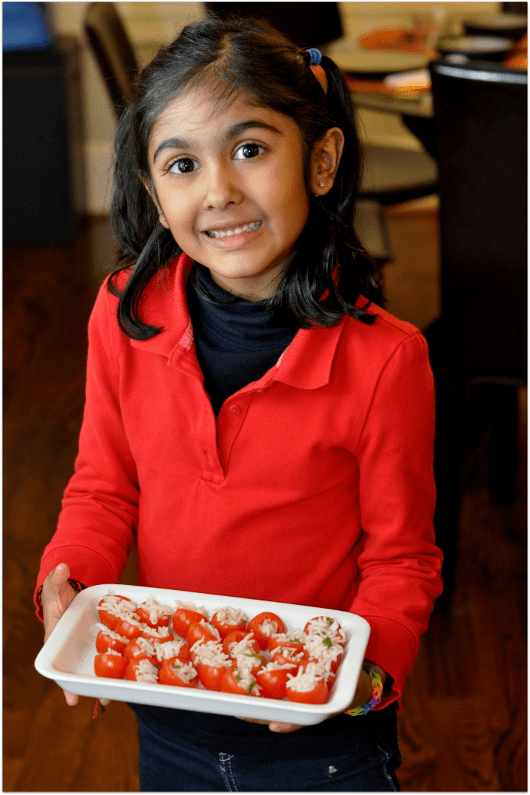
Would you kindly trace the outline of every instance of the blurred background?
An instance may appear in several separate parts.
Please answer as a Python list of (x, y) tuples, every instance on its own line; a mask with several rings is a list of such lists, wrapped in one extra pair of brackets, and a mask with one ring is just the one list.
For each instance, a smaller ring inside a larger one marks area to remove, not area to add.
[[(113, 703), (94, 720), (93, 705), (87, 698), (76, 708), (68, 708), (56, 684), (38, 675), (32, 664), (42, 644), (42, 628), (35, 617), (32, 596), (41, 553), (54, 531), (62, 494), (72, 470), (83, 411), (87, 320), (100, 284), (115, 262), (115, 247), (108, 227), (113, 133), (130, 78), (190, 21), (228, 10), (263, 14), (305, 46), (318, 46), (337, 61), (348, 82), (365, 148), (365, 169), (356, 221), (363, 242), (382, 269), (387, 310), (422, 329), (428, 339), (436, 385), (438, 430), (434, 464), (439, 494), (435, 532), (445, 555), (445, 593), (438, 602), (405, 691), (399, 727), (404, 760), (399, 775), (403, 791), (527, 791), (526, 733), (526, 525), (527, 3), (463, 2), (242, 3), (146, 2), (7, 2), (3, 3), (4, 481), (4, 781), (4, 791), (134, 791), (138, 789), (135, 719), (125, 704)], [(134, 583), (135, 562), (132, 556), (122, 579)]]

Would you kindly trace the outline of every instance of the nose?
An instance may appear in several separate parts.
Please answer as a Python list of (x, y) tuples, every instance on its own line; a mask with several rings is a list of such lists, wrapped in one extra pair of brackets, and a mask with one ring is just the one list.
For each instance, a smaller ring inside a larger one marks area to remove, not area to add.
[(238, 184), (237, 176), (229, 165), (221, 164), (216, 164), (204, 169), (204, 192), (203, 205), (204, 209), (209, 209), (221, 210), (233, 204), (239, 204), (243, 198), (243, 194)]

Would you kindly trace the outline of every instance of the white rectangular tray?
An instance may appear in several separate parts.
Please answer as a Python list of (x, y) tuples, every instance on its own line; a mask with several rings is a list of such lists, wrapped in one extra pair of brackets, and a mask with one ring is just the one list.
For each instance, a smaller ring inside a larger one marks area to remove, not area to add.
[[(226, 596), (127, 585), (105, 584), (88, 588), (78, 594), (58, 623), (37, 657), (34, 665), (40, 674), (55, 681), (62, 689), (84, 696), (173, 708), (306, 725), (318, 724), (332, 715), (340, 713), (350, 705), (355, 691), (370, 633), (369, 623), (359, 616), (343, 611)], [(251, 618), (263, 611), (271, 611), (280, 616), (289, 629), (303, 629), (309, 619), (322, 615), (333, 617), (341, 624), (346, 634), (345, 653), (328, 701), (325, 705), (309, 705), (255, 696), (245, 696), (200, 689), (188, 689), (164, 685), (97, 677), (93, 668), (98, 617), (97, 604), (110, 591), (133, 599), (139, 604), (151, 595), (162, 604), (174, 608), (176, 599), (206, 607), (211, 616), (216, 609), (231, 606), (241, 609)]]

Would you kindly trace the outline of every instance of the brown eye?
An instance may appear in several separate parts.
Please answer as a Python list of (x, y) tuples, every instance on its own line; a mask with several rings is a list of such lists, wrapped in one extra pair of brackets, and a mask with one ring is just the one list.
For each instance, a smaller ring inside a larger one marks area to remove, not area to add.
[(251, 159), (255, 158), (260, 155), (262, 151), (265, 151), (263, 147), (259, 145), (252, 143), (245, 143), (237, 150), (235, 155), (235, 159)]
[(191, 158), (186, 157), (184, 158), (180, 158), (177, 160), (170, 166), (169, 171), (180, 174), (187, 174), (192, 172), (195, 170), (196, 162)]

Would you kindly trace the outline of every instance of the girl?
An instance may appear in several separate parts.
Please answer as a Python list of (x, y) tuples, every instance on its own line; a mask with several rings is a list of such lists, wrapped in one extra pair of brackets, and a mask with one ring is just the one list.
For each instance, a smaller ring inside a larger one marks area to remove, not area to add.
[(141, 789), (153, 791), (275, 790), (282, 791), (397, 790), (396, 707), (440, 586), (441, 557), (433, 537), (433, 389), (425, 340), (416, 329), (384, 312), (374, 267), (358, 242), (352, 223), (359, 176), (359, 143), (348, 94), (337, 66), (317, 51), (302, 51), (262, 22), (213, 19), (188, 26), (143, 72), (117, 129), (112, 224), (121, 252), (120, 266), (101, 289), (90, 321), (86, 408), (75, 472), (65, 492), (58, 528), (42, 559), (37, 600), (47, 636), (80, 587), (118, 581), (132, 546), (138, 546), (138, 584), (335, 608), (360, 614), (372, 625), (367, 657), (351, 710), (313, 727), (245, 721), (230, 717), (134, 705), (139, 724)]

